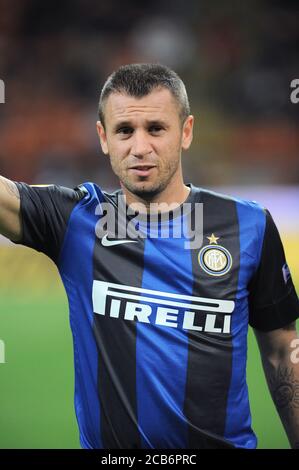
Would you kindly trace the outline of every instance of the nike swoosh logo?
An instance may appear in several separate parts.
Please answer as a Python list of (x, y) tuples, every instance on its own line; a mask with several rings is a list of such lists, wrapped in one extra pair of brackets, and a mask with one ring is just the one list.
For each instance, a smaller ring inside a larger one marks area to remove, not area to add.
[(111, 246), (118, 245), (126, 243), (135, 243), (138, 241), (130, 240), (126, 240), (128, 239), (122, 240), (110, 240), (106, 237), (108, 237), (108, 234), (106, 233), (101, 240), (101, 244), (106, 247)]

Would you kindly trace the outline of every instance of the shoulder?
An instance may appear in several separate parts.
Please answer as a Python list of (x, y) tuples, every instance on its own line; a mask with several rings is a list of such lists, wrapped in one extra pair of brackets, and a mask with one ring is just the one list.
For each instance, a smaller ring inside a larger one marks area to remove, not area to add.
[(15, 183), (22, 198), (26, 196), (31, 199), (38, 198), (45, 200), (49, 199), (56, 200), (62, 199), (69, 200), (78, 201), (83, 198), (86, 193), (84, 189), (79, 186), (72, 188), (65, 187), (61, 185), (53, 184), (33, 184), (33, 185), (22, 182), (15, 182)]
[(201, 202), (205, 203), (210, 203), (217, 204), (220, 206), (235, 206), (237, 210), (244, 211), (250, 214), (259, 214), (265, 218), (267, 211), (261, 204), (254, 200), (249, 200), (240, 198), (234, 195), (219, 192), (204, 188), (201, 188), (193, 186), (193, 190), (199, 195)]
[(251, 237), (257, 240), (262, 240), (264, 236), (267, 218), (269, 217), (269, 213), (266, 208), (256, 201), (252, 200), (243, 199), (234, 195), (219, 192), (204, 188), (192, 187), (192, 188), (196, 195), (196, 201), (203, 203), (203, 213), (209, 216), (211, 212), (214, 218), (221, 220), (221, 223), (231, 223), (238, 227), (240, 234), (241, 235), (245, 233), (247, 237)]

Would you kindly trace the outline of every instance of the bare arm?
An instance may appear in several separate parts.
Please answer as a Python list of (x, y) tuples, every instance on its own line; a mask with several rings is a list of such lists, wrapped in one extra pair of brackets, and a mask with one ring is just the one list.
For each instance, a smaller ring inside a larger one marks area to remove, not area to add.
[(1, 176), (0, 177), (0, 234), (4, 235), (14, 241), (17, 241), (21, 239), (21, 231), (20, 204), (20, 197), (19, 192), (15, 183)]
[(299, 448), (299, 365), (298, 361), (294, 360), (294, 345), (298, 343), (295, 321), (285, 327), (268, 332), (254, 331), (257, 339), (261, 355), (264, 371), (272, 398), (288, 437), (292, 449)]

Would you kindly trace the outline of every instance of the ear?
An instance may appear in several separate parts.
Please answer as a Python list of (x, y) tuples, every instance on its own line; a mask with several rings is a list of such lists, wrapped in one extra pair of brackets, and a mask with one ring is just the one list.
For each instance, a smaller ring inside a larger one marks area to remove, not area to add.
[(97, 132), (99, 137), (102, 150), (105, 155), (109, 154), (108, 153), (107, 139), (105, 130), (103, 124), (102, 125), (101, 121), (97, 121), (96, 125), (97, 129)]
[(194, 117), (193, 115), (189, 115), (185, 121), (183, 125), (182, 136), (182, 148), (183, 150), (187, 150), (190, 146), (192, 142), (193, 136), (193, 131)]

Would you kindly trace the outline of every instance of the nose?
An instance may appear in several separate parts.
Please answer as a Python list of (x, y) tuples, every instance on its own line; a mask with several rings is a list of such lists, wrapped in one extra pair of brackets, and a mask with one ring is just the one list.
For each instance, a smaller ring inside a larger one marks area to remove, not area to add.
[(150, 142), (150, 136), (148, 136), (146, 132), (139, 130), (137, 130), (132, 137), (132, 141), (131, 154), (135, 156), (141, 158), (146, 155), (150, 153), (151, 153), (152, 150)]

